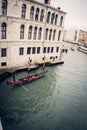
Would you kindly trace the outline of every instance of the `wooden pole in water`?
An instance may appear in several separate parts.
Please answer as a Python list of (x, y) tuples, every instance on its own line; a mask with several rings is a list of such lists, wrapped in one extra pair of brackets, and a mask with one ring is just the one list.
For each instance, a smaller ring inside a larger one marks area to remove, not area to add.
[(29, 90), (23, 85), (19, 82), (19, 83), (24, 90), (28, 92)]

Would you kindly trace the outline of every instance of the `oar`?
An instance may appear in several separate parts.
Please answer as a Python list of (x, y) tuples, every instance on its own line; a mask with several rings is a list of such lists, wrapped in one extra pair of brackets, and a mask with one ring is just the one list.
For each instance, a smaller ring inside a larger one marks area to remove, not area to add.
[(19, 82), (19, 83), (23, 89), (27, 91), (28, 92), (29, 91), (25, 86), (20, 83), (22, 82)]

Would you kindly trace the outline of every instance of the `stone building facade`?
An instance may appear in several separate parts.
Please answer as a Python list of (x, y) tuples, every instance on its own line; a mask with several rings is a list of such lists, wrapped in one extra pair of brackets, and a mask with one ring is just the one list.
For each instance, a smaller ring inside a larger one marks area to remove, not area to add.
[(79, 30), (79, 34), (78, 41), (79, 45), (81, 45), (87, 47), (87, 31)]
[(46, 60), (47, 61), (53, 60), (51, 59), (54, 57), (56, 57), (56, 61), (60, 59), (60, 48), (62, 43), (64, 26), (65, 14), (67, 14), (63, 11), (54, 7), (50, 6), (50, 0), (42, 0), (42, 3), (41, 0), (1, 0), (0, 3), (0, 70), (2, 69), (15, 67), (26, 66), (28, 63), (29, 56), (32, 60), (32, 64), (36, 63), (40, 63), (42, 62), (42, 58), (45, 54)]

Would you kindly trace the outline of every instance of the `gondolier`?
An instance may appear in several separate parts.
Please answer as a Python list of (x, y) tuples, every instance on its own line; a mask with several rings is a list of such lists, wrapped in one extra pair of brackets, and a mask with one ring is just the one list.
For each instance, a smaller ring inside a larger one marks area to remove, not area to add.
[(45, 68), (45, 63), (43, 63), (43, 71)]
[(29, 73), (32, 60), (32, 58), (31, 60), (29, 56), (28, 65), (28, 73)]
[(15, 83), (15, 78), (16, 80), (15, 76), (16, 78), (15, 73), (14, 71), (12, 74), (14, 83)]
[(43, 67), (42, 65), (43, 68), (43, 72), (45, 68), (45, 58), (46, 60), (45, 54), (43, 58), (42, 57), (43, 63)]

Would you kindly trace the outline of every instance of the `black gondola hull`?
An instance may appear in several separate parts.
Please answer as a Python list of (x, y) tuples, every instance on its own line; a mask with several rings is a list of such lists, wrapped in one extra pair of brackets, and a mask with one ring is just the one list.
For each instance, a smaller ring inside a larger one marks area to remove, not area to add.
[(29, 83), (41, 78), (49, 71), (47, 69), (46, 71), (39, 73), (36, 74), (31, 76), (27, 76), (23, 78), (15, 80), (16, 81), (13, 80), (7, 81), (7, 84), (11, 86), (13, 86), (23, 84)]

